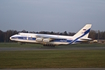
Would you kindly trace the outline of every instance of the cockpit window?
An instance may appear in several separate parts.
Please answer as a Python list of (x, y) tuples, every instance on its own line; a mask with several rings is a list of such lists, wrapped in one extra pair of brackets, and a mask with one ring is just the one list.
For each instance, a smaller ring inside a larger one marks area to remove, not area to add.
[(17, 37), (11, 37), (11, 39), (17, 39)]

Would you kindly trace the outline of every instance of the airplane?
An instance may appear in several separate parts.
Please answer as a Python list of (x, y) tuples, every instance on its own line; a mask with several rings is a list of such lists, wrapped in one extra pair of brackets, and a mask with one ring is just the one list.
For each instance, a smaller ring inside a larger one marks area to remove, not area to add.
[(73, 36), (69, 36), (57, 35), (44, 34), (40, 34), (28, 33), (22, 33), (16, 34), (10, 37), (10, 40), (19, 42), (24, 43), (29, 43), (42, 44), (44, 46), (52, 46), (63, 45), (76, 44), (81, 42), (93, 40), (90, 38), (88, 38), (88, 37), (92, 24), (86, 24), (84, 27)]

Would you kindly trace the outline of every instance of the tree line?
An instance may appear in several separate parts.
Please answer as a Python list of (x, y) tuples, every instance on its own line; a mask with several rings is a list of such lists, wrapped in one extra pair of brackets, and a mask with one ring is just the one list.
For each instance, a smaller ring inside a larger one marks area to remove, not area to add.
[[(76, 33), (72, 32), (66, 32), (68, 31), (60, 32), (56, 32), (50, 31), (52, 32), (46, 31), (34, 32), (35, 31), (31, 32), (24, 30), (21, 31), (11, 30), (4, 31), (0, 30), (0, 42), (11, 42), (9, 38), (11, 38), (9, 37), (15, 34), (22, 33), (20, 32), (28, 33), (32, 33), (43, 34), (47, 34), (60, 35), (72, 36)], [(103, 40), (104, 39), (105, 41), (105, 31), (99, 31), (91, 30), (89, 36), (89, 38), (92, 38), (93, 40), (98, 39), (102, 39)]]

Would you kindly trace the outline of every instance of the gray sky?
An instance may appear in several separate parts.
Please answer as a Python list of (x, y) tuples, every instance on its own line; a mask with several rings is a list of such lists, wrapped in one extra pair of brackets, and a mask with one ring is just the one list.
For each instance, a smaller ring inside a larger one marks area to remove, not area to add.
[(46, 31), (63, 32), (65, 31), (70, 32), (76, 32), (84, 26), (85, 24), (90, 23), (93, 25), (92, 28), (92, 30), (96, 30), (105, 31), (105, 0), (0, 0), (0, 30), (4, 31), (9, 30), (15, 30), (22, 31), (20, 30), (35, 31)]

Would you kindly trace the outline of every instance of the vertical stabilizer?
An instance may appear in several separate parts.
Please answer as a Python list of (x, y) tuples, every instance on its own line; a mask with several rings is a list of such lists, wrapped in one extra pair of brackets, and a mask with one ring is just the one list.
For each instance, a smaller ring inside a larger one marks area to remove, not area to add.
[(73, 39), (78, 38), (88, 38), (88, 37), (92, 24), (86, 24), (84, 27), (73, 36), (75, 38)]

